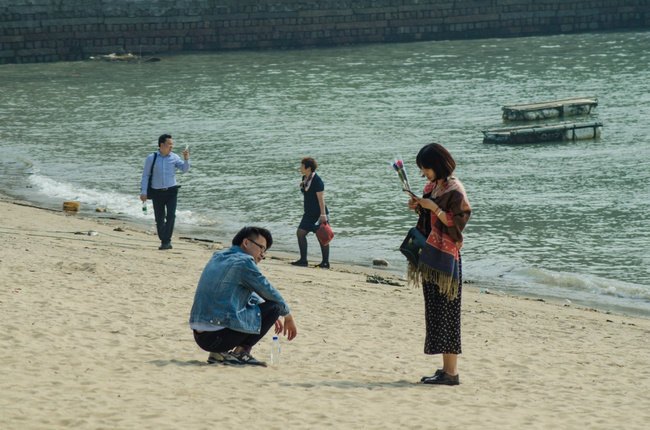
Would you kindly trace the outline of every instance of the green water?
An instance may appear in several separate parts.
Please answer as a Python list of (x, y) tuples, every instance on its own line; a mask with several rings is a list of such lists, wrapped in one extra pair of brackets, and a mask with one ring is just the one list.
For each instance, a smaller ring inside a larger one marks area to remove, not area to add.
[[(465, 278), (514, 292), (547, 295), (650, 311), (650, 185), (650, 140), (647, 135), (650, 106), (650, 32), (624, 32), (541, 37), (361, 46), (314, 50), (222, 53), (165, 57), (158, 63), (126, 64), (87, 62), (0, 66), (0, 175), (5, 192), (57, 207), (62, 198), (76, 198), (143, 221), (137, 197), (144, 156), (155, 149), (157, 136), (165, 131), (174, 135), (178, 149), (189, 143), (194, 167), (183, 177), (178, 217), (179, 231), (227, 239), (243, 224), (261, 224), (273, 229), (278, 249), (298, 252), (294, 234), (302, 212), (298, 168), (301, 157), (309, 155), (318, 160), (336, 237), (332, 245), (332, 260), (369, 265), (373, 257), (388, 259), (392, 271), (403, 272), (404, 260), (396, 249), (415, 218), (405, 209), (406, 199), (388, 162), (402, 157), (417, 189), (425, 183), (416, 175), (415, 156), (422, 145), (434, 140), (448, 147), (458, 162), (457, 176), (465, 183), (474, 212), (466, 232), (464, 255)], [(502, 126), (501, 105), (578, 96), (598, 96), (599, 106), (588, 119), (604, 123), (602, 138), (594, 141), (559, 142), (526, 146), (483, 145), (481, 129)], [(319, 258), (315, 241), (309, 242), (313, 262)]]

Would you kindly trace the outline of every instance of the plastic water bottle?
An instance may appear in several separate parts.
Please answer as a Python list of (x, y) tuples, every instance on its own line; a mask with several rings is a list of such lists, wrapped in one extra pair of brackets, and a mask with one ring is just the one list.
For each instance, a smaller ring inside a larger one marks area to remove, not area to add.
[(271, 363), (274, 367), (275, 366), (279, 365), (280, 361), (281, 346), (280, 343), (278, 336), (273, 336), (272, 344), (271, 349)]
[(147, 206), (146, 202), (143, 202), (142, 205), (142, 211), (143, 215), (146, 215), (147, 213)]

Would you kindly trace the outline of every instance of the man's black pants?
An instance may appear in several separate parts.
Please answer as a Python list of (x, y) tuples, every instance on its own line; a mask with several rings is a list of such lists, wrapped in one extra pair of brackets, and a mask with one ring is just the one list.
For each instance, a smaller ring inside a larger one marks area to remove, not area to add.
[(162, 244), (167, 244), (171, 243), (175, 220), (175, 215), (177, 204), (178, 187), (173, 187), (163, 190), (154, 190), (154, 195), (152, 199), (157, 230), (157, 234)]
[(203, 350), (211, 352), (226, 352), (238, 346), (244, 347), (248, 351), (265, 336), (268, 331), (274, 324), (280, 314), (280, 305), (275, 302), (267, 301), (259, 305), (262, 319), (260, 334), (252, 334), (235, 331), (227, 328), (217, 331), (209, 331), (198, 333), (194, 330), (194, 337), (196, 342)]

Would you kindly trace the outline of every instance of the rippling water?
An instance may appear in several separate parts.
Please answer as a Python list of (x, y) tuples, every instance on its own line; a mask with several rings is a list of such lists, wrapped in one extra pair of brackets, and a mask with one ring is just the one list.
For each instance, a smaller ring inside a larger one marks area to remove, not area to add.
[[(630, 308), (650, 315), (650, 139), (647, 134), (650, 109), (650, 32), (624, 32), (542, 37), (361, 46), (313, 50), (201, 54), (166, 57), (160, 63), (110, 64), (101, 61), (0, 66), (0, 176), (5, 192), (59, 207), (61, 200), (75, 198), (144, 221), (137, 196), (144, 156), (156, 148), (155, 138), (164, 131), (174, 134), (178, 149), (189, 143), (194, 168), (182, 177), (178, 219), (180, 231), (228, 239), (242, 224), (264, 224), (274, 231), (278, 249), (297, 251), (294, 234), (301, 215), (298, 166), (303, 155), (317, 158), (336, 235), (332, 250), (332, 260), (369, 264), (372, 258), (386, 258), (394, 270), (403, 272), (405, 262), (396, 249), (414, 220), (388, 162), (397, 157), (405, 159), (412, 181), (419, 189), (424, 183), (416, 174), (415, 155), (422, 145), (434, 140), (448, 146), (458, 163), (457, 174), (466, 185), (474, 213), (466, 231), (464, 266), (467, 278), (492, 288)], [(502, 125), (500, 107), (505, 104), (541, 101), (577, 96), (597, 96), (600, 104), (591, 117), (605, 124), (600, 140), (516, 146), (483, 145), (481, 129)], [(316, 242), (310, 241), (312, 260), (319, 258)]]

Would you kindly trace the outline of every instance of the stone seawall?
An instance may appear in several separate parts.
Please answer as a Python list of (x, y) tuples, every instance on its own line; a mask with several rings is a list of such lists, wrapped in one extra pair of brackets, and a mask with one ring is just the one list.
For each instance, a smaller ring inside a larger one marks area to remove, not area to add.
[(381, 43), (449, 39), (522, 36), (650, 27), (650, 0), (340, 0), (301, 1), (293, 0), (26, 0), (0, 0), (0, 64), (87, 59), (91, 55), (125, 52), (148, 55), (186, 51), (210, 51), (240, 49), (293, 48), (365, 43)]

